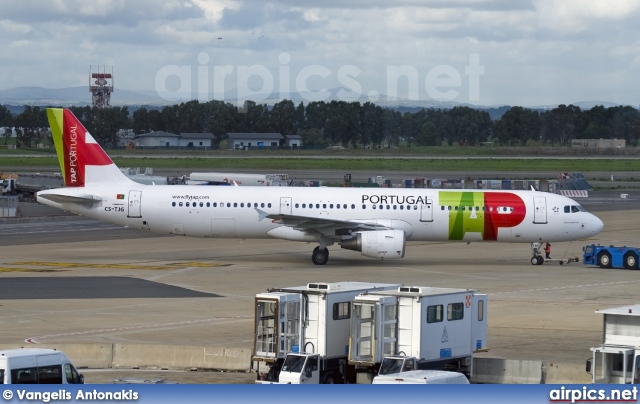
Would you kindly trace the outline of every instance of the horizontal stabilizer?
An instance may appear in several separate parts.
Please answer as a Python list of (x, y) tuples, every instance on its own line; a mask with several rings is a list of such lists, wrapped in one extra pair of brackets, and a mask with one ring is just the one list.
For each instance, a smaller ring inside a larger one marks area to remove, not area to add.
[(38, 199), (41, 198), (45, 199), (50, 200), (57, 203), (68, 203), (85, 204), (90, 205), (103, 199), (99, 196), (87, 194), (83, 195), (76, 195), (72, 196), (68, 195), (51, 193), (37, 193)]

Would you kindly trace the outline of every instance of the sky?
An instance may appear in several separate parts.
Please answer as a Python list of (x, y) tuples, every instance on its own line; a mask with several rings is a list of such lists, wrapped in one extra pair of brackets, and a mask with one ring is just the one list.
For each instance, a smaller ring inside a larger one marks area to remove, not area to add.
[(157, 94), (168, 101), (253, 99), (260, 102), (267, 94), (297, 92), (307, 101), (332, 99), (374, 101), (394, 100), (459, 102), (480, 105), (555, 105), (594, 100), (640, 106), (640, 3), (636, 0), (349, 0), (24, 0), (18, 1), (0, 0), (0, 90), (23, 86), (58, 88), (89, 85), (90, 66), (113, 66), (115, 88)]

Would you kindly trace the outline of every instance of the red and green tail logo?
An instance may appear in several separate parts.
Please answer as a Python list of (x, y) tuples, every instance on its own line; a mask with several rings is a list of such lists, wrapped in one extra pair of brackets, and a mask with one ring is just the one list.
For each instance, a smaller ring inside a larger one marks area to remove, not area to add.
[(63, 174), (66, 187), (81, 187), (85, 185), (86, 171), (86, 166), (104, 166), (113, 164), (112, 160), (106, 154), (71, 111), (64, 109), (55, 109), (51, 108), (47, 110), (47, 114), (61, 170)]

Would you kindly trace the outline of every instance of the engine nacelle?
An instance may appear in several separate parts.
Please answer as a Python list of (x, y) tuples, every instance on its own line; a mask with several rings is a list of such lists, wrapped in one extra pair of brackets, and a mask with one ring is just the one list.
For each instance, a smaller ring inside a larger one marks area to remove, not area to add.
[(340, 244), (342, 248), (361, 252), (363, 256), (374, 258), (387, 259), (398, 259), (404, 257), (406, 239), (404, 231), (400, 230), (381, 230), (377, 231), (365, 231), (354, 234), (353, 238), (342, 240)]

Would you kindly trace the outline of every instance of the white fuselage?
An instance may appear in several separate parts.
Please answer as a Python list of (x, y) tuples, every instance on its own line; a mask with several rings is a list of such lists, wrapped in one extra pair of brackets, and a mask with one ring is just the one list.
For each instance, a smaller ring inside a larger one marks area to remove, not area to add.
[[(340, 232), (341, 222), (374, 224), (405, 231), (407, 240), (430, 241), (498, 241), (502, 242), (567, 241), (591, 237), (603, 229), (602, 221), (581, 208), (578, 203), (564, 196), (536, 191), (449, 190), (429, 189), (373, 188), (335, 188), (184, 186), (156, 186), (131, 183), (127, 185), (113, 185), (46, 190), (38, 193), (39, 202), (78, 214), (152, 232), (199, 237), (242, 238), (266, 238), (271, 237), (299, 241), (311, 241), (320, 223), (322, 234), (338, 241), (346, 235)], [(93, 195), (96, 200), (92, 203), (54, 202), (45, 198), (48, 193), (60, 195)]]

